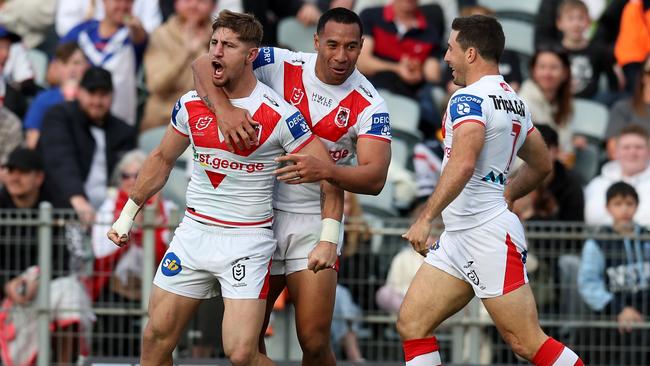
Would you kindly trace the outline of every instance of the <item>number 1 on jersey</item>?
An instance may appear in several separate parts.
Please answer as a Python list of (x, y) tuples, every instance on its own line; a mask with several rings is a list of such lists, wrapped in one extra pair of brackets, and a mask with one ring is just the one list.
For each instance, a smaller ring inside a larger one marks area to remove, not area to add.
[(509, 173), (510, 168), (515, 154), (516, 146), (517, 141), (521, 131), (521, 123), (516, 120), (511, 121), (513, 122), (511, 134), (514, 138), (513, 141), (511, 155), (509, 159), (509, 162), (505, 170), (505, 174)]

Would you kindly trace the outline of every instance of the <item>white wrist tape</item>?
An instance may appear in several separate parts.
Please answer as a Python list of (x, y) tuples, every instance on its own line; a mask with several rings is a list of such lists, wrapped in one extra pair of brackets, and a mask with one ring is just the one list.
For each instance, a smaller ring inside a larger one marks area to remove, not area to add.
[(118, 236), (129, 235), (129, 233), (133, 224), (133, 221), (139, 209), (139, 207), (133, 200), (129, 199), (125, 205), (123, 209), (118, 218), (112, 226), (113, 229), (117, 232)]
[(338, 245), (340, 238), (341, 222), (330, 218), (322, 219), (322, 225), (321, 230), (320, 241), (326, 241)]

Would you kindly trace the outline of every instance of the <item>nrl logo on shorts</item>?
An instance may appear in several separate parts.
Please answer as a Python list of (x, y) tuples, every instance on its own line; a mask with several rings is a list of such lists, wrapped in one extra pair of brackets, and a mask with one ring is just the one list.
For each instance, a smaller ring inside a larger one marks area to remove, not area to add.
[(340, 128), (343, 128), (347, 126), (350, 113), (350, 109), (341, 106), (338, 110), (336, 116), (335, 120), (335, 124)]
[(471, 271), (466, 273), (468, 277), (472, 282), (473, 283), (478, 286), (480, 282), (479, 278), (474, 269)]
[(199, 118), (196, 123), (196, 129), (200, 131), (203, 130), (209, 126), (209, 125), (213, 120), (213, 118), (209, 116), (205, 116)]
[(232, 267), (232, 273), (233, 277), (236, 281), (240, 281), (245, 277), (246, 273), (245, 269), (245, 265), (241, 264), (242, 263), (238, 263)]
[(292, 93), (290, 100), (290, 101), (294, 106), (299, 104), (302, 100), (304, 96), (304, 92), (303, 90), (296, 87), (294, 87)]

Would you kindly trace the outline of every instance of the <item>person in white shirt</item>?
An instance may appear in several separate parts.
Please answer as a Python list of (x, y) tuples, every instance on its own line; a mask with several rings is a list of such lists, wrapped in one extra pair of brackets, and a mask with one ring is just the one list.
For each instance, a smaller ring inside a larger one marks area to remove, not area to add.
[[(539, 325), (535, 301), (529, 285), (525, 265), (527, 248), (523, 225), (509, 209), (513, 202), (533, 190), (551, 171), (549, 153), (540, 134), (533, 126), (529, 109), (499, 74), (498, 63), (504, 48), (505, 37), (501, 26), (494, 17), (476, 15), (454, 19), (445, 59), (451, 68), (454, 83), (463, 87), (452, 95), (443, 118), (444, 154), (441, 178), (417, 220), (403, 236), (425, 259), (409, 288), (398, 316), (397, 329), (402, 339), (406, 366), (442, 365), (437, 342), (432, 332), (446, 319), (460, 310), (476, 295), (481, 299), (503, 337), (515, 353), (536, 365), (571, 366), (584, 364), (574, 352), (544, 333)], [(428, 240), (434, 219), (441, 214), (445, 228), (438, 241), (429, 246)], [(508, 182), (515, 154), (525, 161), (516, 176)]]
[[(280, 165), (276, 160), (281, 154), (301, 151), (315, 156), (326, 164), (333, 164), (322, 144), (311, 133), (304, 118), (296, 108), (282, 101), (281, 97), (254, 76), (253, 67), (262, 35), (261, 25), (252, 15), (236, 13), (224, 10), (214, 22), (209, 54), (213, 69), (212, 84), (222, 88), (232, 104), (247, 110), (259, 123), (256, 127), (259, 145), (229, 152), (219, 128), (220, 120), (209, 109), (194, 90), (182, 96), (174, 107), (170, 125), (160, 145), (151, 153), (139, 174), (129, 200), (108, 235), (113, 242), (121, 246), (128, 242), (128, 233), (140, 206), (163, 186), (177, 158), (191, 145), (194, 153), (194, 166), (186, 197), (187, 207), (185, 217), (177, 230), (156, 274), (149, 309), (149, 321), (144, 332), (141, 365), (171, 364), (173, 350), (187, 322), (201, 301), (216, 295), (215, 278), (219, 281), (224, 302), (223, 343), (225, 353), (234, 365), (273, 365), (271, 361), (258, 351), (258, 339), (264, 319), (271, 261), (276, 245), (271, 226), (273, 222), (272, 197), (274, 179), (272, 173)], [(321, 189), (323, 220), (320, 244), (330, 248), (338, 241), (343, 205), (342, 191), (324, 182)], [(334, 266), (337, 256), (326, 253), (311, 253), (308, 265), (316, 272)]]

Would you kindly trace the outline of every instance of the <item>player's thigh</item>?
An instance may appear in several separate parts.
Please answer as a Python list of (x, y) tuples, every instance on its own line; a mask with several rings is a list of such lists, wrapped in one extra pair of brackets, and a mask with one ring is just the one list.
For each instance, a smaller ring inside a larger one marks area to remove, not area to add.
[(192, 317), (202, 300), (179, 295), (165, 290), (157, 286), (153, 286), (149, 302), (149, 307), (148, 312), (149, 318), (147, 326), (153, 334), (160, 335), (169, 335), (174, 339), (178, 339), (188, 321)]
[(224, 349), (226, 354), (230, 354), (237, 348), (243, 347), (250, 350), (257, 349), (258, 343), (258, 339), (264, 318), (266, 304), (266, 300), (258, 299), (234, 299), (224, 298), (224, 316), (222, 325), (223, 331), (222, 337)]
[(418, 270), (408, 290), (399, 312), (398, 321), (398, 328), (403, 337), (422, 337), (428, 335), (446, 319), (460, 310), (473, 298), (474, 294), (471, 286), (466, 282), (448, 273), (425, 262)]
[(318, 333), (329, 334), (334, 306), (337, 278), (337, 272), (333, 269), (326, 269), (314, 273), (308, 270), (305, 270), (293, 273), (287, 277), (287, 286), (291, 297), (295, 305), (296, 317), (296, 324), (299, 336), (308, 336)]
[(527, 344), (534, 349), (538, 348), (535, 344), (541, 345), (547, 337), (539, 326), (536, 304), (534, 297), (529, 285), (526, 284), (513, 291), (498, 297), (482, 299), (482, 301), (498, 329), (504, 338), (508, 341), (514, 340), (523, 344)]

